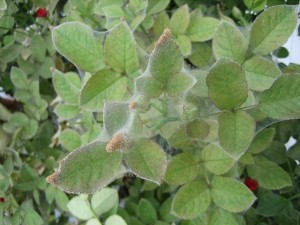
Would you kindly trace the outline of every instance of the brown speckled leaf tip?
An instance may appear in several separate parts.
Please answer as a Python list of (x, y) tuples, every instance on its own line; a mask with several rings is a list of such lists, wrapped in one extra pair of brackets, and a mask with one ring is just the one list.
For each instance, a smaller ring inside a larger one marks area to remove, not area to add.
[(166, 28), (163, 33), (160, 37), (159, 39), (155, 44), (155, 48), (158, 47), (163, 43), (169, 38), (171, 37), (171, 30), (167, 28)]
[(129, 105), (129, 109), (131, 110), (135, 110), (136, 109), (138, 105), (137, 102), (130, 102)]
[(46, 181), (51, 184), (58, 185), (58, 173), (56, 172), (50, 175), (46, 178)]
[(125, 137), (124, 133), (119, 133), (115, 135), (114, 135), (111, 140), (106, 146), (106, 151), (109, 152), (113, 152), (117, 150), (123, 149), (125, 146)]

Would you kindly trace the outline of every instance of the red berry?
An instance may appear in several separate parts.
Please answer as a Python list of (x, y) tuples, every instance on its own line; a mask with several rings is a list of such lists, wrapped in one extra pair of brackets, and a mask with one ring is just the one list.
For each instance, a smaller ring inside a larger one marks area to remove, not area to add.
[(48, 16), (48, 11), (44, 8), (37, 8), (35, 14), (36, 12), (36, 17), (44, 18)]
[(0, 197), (0, 203), (4, 203), (6, 200), (4, 197)]
[(257, 190), (258, 188), (258, 182), (255, 180), (248, 177), (246, 177), (244, 183), (251, 191)]

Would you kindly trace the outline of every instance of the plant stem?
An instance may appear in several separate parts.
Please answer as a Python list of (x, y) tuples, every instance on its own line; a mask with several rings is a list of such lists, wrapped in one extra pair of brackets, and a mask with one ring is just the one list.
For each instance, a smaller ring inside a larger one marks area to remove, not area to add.
[(289, 198), (289, 200), (294, 200), (292, 199), (300, 198), (300, 193), (297, 194)]
[[(254, 108), (260, 105), (250, 105), (252, 106), (247, 106), (234, 109), (235, 110), (246, 110)], [(222, 111), (214, 113), (213, 113), (202, 116), (199, 118), (204, 118), (213, 116), (218, 115), (224, 112)]]

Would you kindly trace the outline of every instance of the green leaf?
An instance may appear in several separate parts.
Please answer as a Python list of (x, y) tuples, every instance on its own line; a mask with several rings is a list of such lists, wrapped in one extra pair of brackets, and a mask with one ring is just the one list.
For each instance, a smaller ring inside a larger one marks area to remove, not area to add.
[(105, 53), (105, 58), (108, 64), (115, 70), (121, 73), (125, 73), (130, 74), (135, 72), (140, 68), (139, 62), (139, 58), (137, 50), (136, 43), (128, 25), (124, 22), (121, 22), (118, 26), (114, 27), (109, 33), (105, 41), (104, 49)]
[(53, 72), (53, 84), (54, 88), (57, 93), (62, 99), (68, 103), (77, 105), (79, 100), (80, 84), (81, 83), (78, 74), (71, 72), (66, 73), (64, 74), (58, 70), (55, 69)]
[(153, 225), (169, 225), (169, 223), (165, 223), (167, 222), (157, 220), (155, 224)]
[(69, 201), (68, 197), (63, 191), (57, 190), (55, 195), (55, 199), (56, 203), (60, 208), (61, 209), (65, 211), (68, 211), (67, 205)]
[(79, 114), (79, 111), (78, 106), (70, 105), (63, 103), (65, 104), (61, 104), (57, 105), (54, 111), (57, 115), (58, 115), (59, 119), (68, 120), (73, 118)]
[(186, 73), (178, 73), (180, 74), (175, 74), (169, 79), (167, 83), (166, 90), (167, 94), (171, 96), (176, 96), (184, 93), (191, 89), (194, 84), (195, 84), (196, 80), (194, 77)]
[(280, 47), (273, 52), (274, 56), (276, 56), (278, 58), (287, 58), (289, 55), (289, 50), (288, 52), (287, 48), (283, 47)]
[(214, 35), (216, 29), (219, 23), (219, 20), (216, 19), (211, 17), (195, 17), (195, 19), (191, 21), (188, 28), (186, 33), (189, 37), (192, 42), (203, 42), (212, 39)]
[(29, 102), (28, 101), (31, 97), (32, 95), (29, 90), (27, 90), (17, 89), (14, 94), (14, 96), (16, 99), (17, 100), (23, 103)]
[(253, 154), (258, 154), (262, 152), (272, 143), (275, 133), (275, 128), (266, 128), (258, 133), (253, 140), (250, 146), (247, 151)]
[(107, 212), (113, 208), (114, 206), (118, 204), (119, 197), (118, 196), (118, 192), (116, 189), (108, 188), (103, 188), (98, 192), (94, 193), (91, 199), (91, 204), (92, 208), (97, 215), (100, 215)]
[(178, 35), (177, 39), (175, 40), (181, 51), (184, 56), (187, 56), (191, 54), (192, 46), (190, 39), (185, 35)]
[(182, 56), (180, 51), (174, 40), (171, 39), (171, 35), (170, 30), (165, 30), (156, 44), (154, 49), (151, 55), (150, 54), (149, 66), (150, 72), (153, 77), (158, 80), (159, 80), (164, 83), (168, 80), (171, 76), (180, 72), (183, 66), (183, 56)]
[(212, 173), (216, 175), (220, 175), (225, 173), (231, 168), (234, 166), (235, 162), (229, 155), (225, 153), (223, 149), (213, 144), (212, 144), (205, 146), (201, 153), (202, 155), (202, 159), (204, 163), (204, 166)]
[(257, 214), (261, 215), (265, 217), (271, 217), (279, 215), (279, 214), (287, 212), (289, 208), (293, 208), (291, 201), (286, 198), (274, 193), (271, 191), (265, 191), (259, 200), (257, 208)]
[(27, 77), (23, 70), (20, 70), (22, 69), (16, 67), (12, 67), (10, 77), (11, 75), (11, 80), (16, 87), (23, 90), (27, 90), (29, 85), (27, 79)]
[(169, 198), (164, 201), (161, 205), (160, 209), (159, 210), (159, 214), (160, 214), (162, 219), (167, 222), (172, 223), (170, 222), (174, 222), (178, 220), (178, 218), (171, 214), (172, 203), (173, 201), (173, 196), (170, 196)]
[(161, 1), (153, 0), (148, 0), (147, 13), (149, 15), (155, 14), (160, 12), (162, 11), (169, 5), (170, 1), (171, 0), (159, 0)]
[(250, 38), (250, 46), (253, 50), (255, 52), (259, 54), (264, 55), (268, 54), (285, 43), (294, 30), (297, 22), (297, 13), (294, 6), (282, 5), (270, 7), (258, 16), (254, 22), (251, 29)]
[(287, 154), (285, 145), (283, 142), (274, 140), (271, 144), (263, 153), (264, 156), (269, 160), (277, 164), (283, 164), (287, 162)]
[(172, 32), (176, 35), (180, 34), (184, 34), (189, 25), (190, 19), (189, 8), (187, 4), (185, 4), (176, 10), (171, 17), (169, 26)]
[(193, 43), (192, 48), (192, 52), (188, 59), (192, 62), (192, 64), (198, 67), (202, 67), (209, 66), (214, 61), (214, 57), (211, 46), (209, 44), (200, 42), (196, 42), (198, 43)]
[(121, 5), (113, 4), (112, 5), (106, 6), (102, 8), (102, 9), (104, 13), (105, 17), (110, 18), (122, 18), (124, 16), (124, 12), (122, 8), (119, 6)]
[(43, 62), (39, 68), (38, 67), (38, 72), (39, 74), (42, 78), (47, 79), (51, 78), (52, 74), (51, 69), (52, 68), (56, 65), (55, 64), (52, 58), (48, 57), (45, 57), (45, 58)]
[(198, 165), (199, 163), (197, 159), (195, 158), (193, 154), (189, 153), (181, 153), (183, 154), (179, 154), (172, 158), (172, 161), (168, 163), (168, 164), (166, 172), (164, 179), (168, 184), (175, 185), (179, 185), (187, 183), (193, 180), (197, 177), (198, 173)]
[(197, 8), (196, 8), (191, 12), (191, 16), (190, 23), (194, 23), (194, 22), (203, 18), (203, 13), (201, 7), (201, 6)]
[(69, 151), (72, 151), (77, 148), (81, 146), (81, 140), (80, 135), (74, 130), (70, 129), (66, 129), (62, 131), (59, 136), (59, 141), (62, 146)]
[(9, 119), (9, 123), (13, 126), (18, 127), (23, 127), (27, 125), (29, 121), (29, 119), (27, 115), (23, 113), (19, 112), (15, 112), (14, 115), (13, 113)]
[(36, 225), (40, 225), (44, 224), (43, 220), (42, 219), (38, 213), (32, 208), (27, 208), (27, 207), (23, 210), (25, 211), (24, 220), (24, 224)]
[[(257, 12), (263, 10), (264, 8), (267, 4), (267, 0), (243, 0), (243, 1), (247, 8), (251, 10), (251, 11), (255, 11)], [(269, 1), (268, 2), (269, 4)], [(276, 2), (275, 3), (276, 5)]]
[(217, 206), (230, 212), (237, 213), (244, 211), (250, 208), (256, 199), (253, 193), (242, 183), (234, 179), (226, 177), (215, 176), (211, 183), (211, 195), (213, 200)]
[(255, 122), (251, 116), (247, 113), (243, 111), (237, 111), (233, 112), (224, 112), (219, 118), (219, 139), (220, 143), (223, 148), (233, 159), (237, 160), (240, 156), (244, 154), (248, 147), (251, 143), (254, 136), (255, 128)]
[(186, 127), (187, 135), (188, 137), (194, 139), (198, 139), (202, 140), (206, 138), (208, 136), (210, 128), (209, 124), (205, 121), (200, 119), (195, 119), (189, 122), (188, 122)]
[(240, 106), (246, 101), (248, 94), (248, 89), (244, 71), (238, 64), (230, 60), (222, 59), (210, 70), (206, 80), (207, 81), (208, 91), (209, 96), (217, 107), (222, 110), (235, 108)]
[(20, 54), (23, 47), (21, 45), (13, 43), (9, 43), (11, 44), (6, 45), (0, 49), (0, 62), (4, 63), (8, 63), (11, 62), (17, 58)]
[(105, 91), (120, 79), (122, 76), (118, 73), (111, 70), (106, 70), (106, 69), (98, 72), (91, 77), (85, 84), (80, 94), (80, 106), (85, 109), (87, 109), (93, 111), (97, 111), (101, 110), (103, 105), (103, 101), (105, 100)]
[(239, 225), (236, 220), (233, 214), (228, 212), (228, 211), (220, 209), (214, 209), (213, 211), (212, 209), (210, 216), (209, 215), (209, 220), (207, 225)]
[(87, 220), (93, 217), (93, 212), (90, 207), (90, 204), (88, 200), (88, 196), (84, 195), (78, 195), (80, 196), (73, 197), (70, 201), (67, 206), (71, 213), (78, 218), (83, 220)]
[(148, 191), (152, 191), (159, 187), (157, 184), (150, 181), (145, 180), (141, 189), (141, 192)]
[(246, 40), (242, 34), (236, 26), (230, 23), (223, 21), (218, 27), (215, 33), (213, 40), (213, 51), (217, 59), (224, 57), (225, 58), (231, 59), (235, 61), (240, 63), (244, 62), (244, 61), (246, 57), (248, 46), (248, 44)]
[(90, 72), (97, 72), (105, 67), (104, 61), (103, 50), (101, 40), (93, 35), (93, 30), (88, 26), (82, 23), (78, 22), (70, 22), (68, 23), (64, 23), (52, 29), (52, 36), (55, 47), (61, 54), (77, 66), (83, 70)]
[[(156, 35), (161, 35), (163, 33), (164, 29), (166, 29), (169, 25), (169, 17), (167, 13), (165, 12), (163, 12), (159, 14), (155, 19), (153, 26), (153, 30)], [(155, 1), (157, 0), (153, 0)], [(160, 0), (159, 2), (161, 2)]]
[(35, 60), (39, 62), (43, 62), (45, 58), (46, 54), (46, 47), (45, 42), (41, 35), (37, 34), (32, 37), (31, 42), (30, 48), (31, 50), (31, 54)]
[(300, 91), (299, 87), (300, 83), (300, 75), (287, 75), (281, 77), (275, 81), (271, 88), (263, 92), (259, 99), (260, 110), (267, 114), (270, 117), (276, 119), (295, 119), (299, 118), (300, 114)]
[(49, 184), (45, 190), (45, 196), (48, 203), (50, 204), (54, 201), (56, 192), (56, 188), (54, 186), (50, 185)]
[(106, 152), (106, 143), (96, 141), (81, 147), (71, 153), (61, 161), (58, 170), (47, 178), (47, 181), (55, 185), (66, 192), (73, 193), (89, 193), (94, 192), (104, 187), (110, 183), (117, 175), (121, 164), (122, 158), (122, 153), (118, 152), (110, 153)]
[(129, 107), (128, 103), (105, 102), (104, 108), (103, 115), (104, 126), (107, 132), (111, 137), (124, 126), (127, 122), (130, 114)]
[(88, 220), (86, 224), (87, 225), (101, 225), (100, 221), (97, 219), (93, 218), (89, 220)]
[(29, 139), (33, 138), (36, 133), (38, 129), (39, 124), (38, 123), (35, 119), (30, 119), (26, 125), (22, 128), (22, 137), (25, 139)]
[(164, 152), (161, 146), (150, 140), (146, 139), (140, 139), (133, 143), (131, 147), (125, 155), (125, 160), (128, 166), (134, 174), (147, 180), (160, 184), (165, 172), (166, 168), (166, 157)]
[(105, 225), (127, 225), (127, 224), (123, 219), (123, 218), (117, 215), (113, 215), (109, 217), (108, 217), (105, 222)]
[(4, 11), (5, 10), (7, 9), (7, 5), (5, 0), (1, 0), (0, 3), (0, 10)]
[(289, 149), (288, 148), (287, 155), (288, 157), (295, 160), (300, 160), (300, 146), (299, 141), (298, 143), (294, 145)]
[(172, 205), (172, 214), (173, 214), (180, 218), (187, 219), (193, 219), (205, 212), (208, 208), (211, 202), (211, 198), (210, 191), (207, 185), (202, 181), (197, 180), (199, 181), (194, 181), (183, 186), (182, 186), (176, 194)]
[(136, 86), (139, 92), (143, 95), (150, 98), (156, 98), (160, 96), (163, 92), (163, 83), (158, 80), (150, 76), (151, 77), (146, 77), (146, 76), (144, 77), (140, 77), (135, 80)]
[(154, 224), (157, 219), (157, 215), (156, 211), (154, 207), (151, 203), (151, 202), (146, 199), (141, 199), (139, 202), (137, 210), (137, 214), (140, 219), (146, 224)]
[(256, 157), (255, 158), (255, 164), (253, 165), (249, 165), (247, 166), (247, 170), (248, 174), (251, 178), (256, 179), (260, 186), (266, 189), (274, 190), (281, 189), (288, 186), (292, 186), (292, 182), (290, 177), (288, 173), (279, 166), (273, 162), (268, 160), (262, 156), (258, 156)]
[(270, 61), (265, 58), (259, 56), (255, 56), (248, 60), (243, 64), (243, 68), (245, 71), (247, 81), (250, 89), (256, 91), (263, 91), (270, 88), (271, 86), (274, 82), (281, 74), (281, 72), (274, 62)]

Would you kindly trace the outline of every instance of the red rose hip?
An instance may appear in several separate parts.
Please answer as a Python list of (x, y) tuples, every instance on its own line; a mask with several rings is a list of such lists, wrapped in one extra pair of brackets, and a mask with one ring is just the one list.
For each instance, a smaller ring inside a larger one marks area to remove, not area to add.
[(248, 177), (246, 177), (244, 181), (244, 184), (252, 191), (257, 190), (258, 188), (258, 182), (255, 180)]
[(44, 8), (37, 8), (35, 14), (36, 12), (36, 17), (45, 18), (48, 16), (48, 11)]

